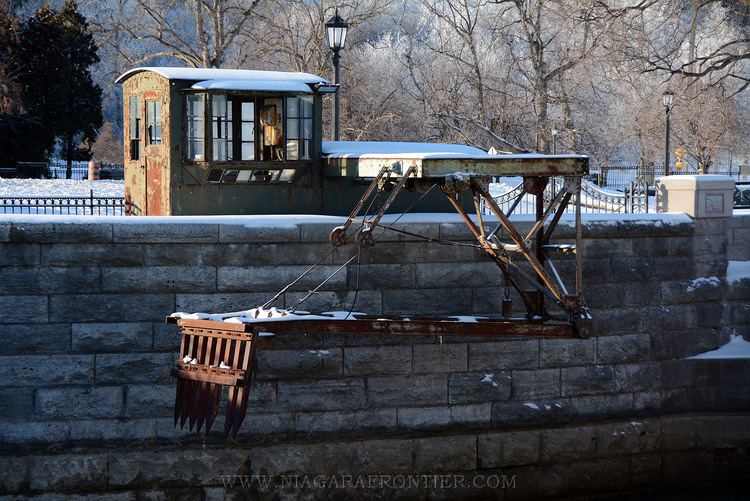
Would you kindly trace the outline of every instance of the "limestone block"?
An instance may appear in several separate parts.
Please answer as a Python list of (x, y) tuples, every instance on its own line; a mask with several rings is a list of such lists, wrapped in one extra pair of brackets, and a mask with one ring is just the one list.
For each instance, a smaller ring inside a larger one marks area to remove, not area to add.
[(584, 427), (559, 428), (552, 430), (542, 430), (541, 436), (540, 459), (545, 462), (554, 462), (572, 459), (584, 459), (589, 458), (593, 455), (596, 448), (596, 436), (594, 427)]
[(47, 385), (74, 384), (89, 384), (93, 382), (94, 372), (94, 355), (37, 355), (35, 356), (20, 356), (0, 357), (0, 386), (17, 387), (35, 387)]
[(533, 464), (538, 461), (539, 457), (541, 437), (539, 431), (516, 431), (518, 432), (494, 433), (483, 434), (478, 436), (478, 455), (480, 468), (495, 468), (519, 465)]
[[(13, 223), (10, 233), (10, 241), (22, 243), (108, 243), (113, 241), (113, 225), (109, 223), (77, 223), (73, 224), (41, 223)], [(131, 225), (115, 225), (124, 227)]]
[(16, 295), (10, 296), (0, 296), (0, 323), (45, 323), (49, 320), (48, 307), (48, 300), (47, 296)]
[(96, 354), (96, 384), (135, 383), (139, 382), (146, 383), (172, 382), (170, 371), (174, 364), (176, 357), (171, 353), (130, 353), (126, 354)]
[(368, 377), (367, 382), (367, 397), (368, 407), (379, 407), (383, 406), (396, 407), (402, 407), (420, 405), (435, 405), (448, 403), (448, 383), (446, 374), (429, 374), (425, 375)]
[(29, 466), (30, 474), (30, 489), (35, 490), (47, 491), (66, 490), (86, 490), (107, 488), (107, 454), (64, 454), (51, 456), (35, 456), (31, 458)]
[(0, 409), (0, 419), (8, 421), (28, 421), (33, 416), (34, 390), (31, 388), (0, 388), (0, 399), (4, 404)]
[[(300, 241), (300, 225), (295, 224), (291, 224), (287, 226), (247, 226), (239, 224), (220, 224), (218, 229), (219, 231), (219, 242), (224, 243), (268, 243), (277, 242), (284, 243)], [(306, 241), (312, 241), (308, 239), (303, 239)]]
[(595, 360), (595, 354), (594, 339), (542, 339), (540, 342), (540, 366), (545, 367), (550, 367), (580, 365), (587, 363), (593, 363)]
[(308, 382), (278, 383), (277, 397), (280, 408), (292, 410), (322, 410), (355, 409), (363, 408), (366, 402), (364, 381), (360, 379), (341, 379), (337, 380), (325, 380)]
[[(217, 277), (219, 291), (249, 291), (254, 292), (268, 290), (277, 290), (296, 279), (307, 270), (307, 266), (255, 266), (251, 267), (219, 267)], [(321, 265), (317, 267), (309, 274), (296, 283), (292, 290), (306, 290), (319, 284), (335, 272), (338, 267)], [(333, 276), (322, 288), (322, 290), (333, 290), (345, 287), (346, 283), (346, 273), (340, 272)]]
[(487, 425), (491, 419), (491, 403), (486, 403), (475, 404), (431, 407), (404, 408), (398, 409), (398, 427), (404, 429), (422, 429), (445, 427), (453, 425)]
[(0, 337), (3, 343), (3, 355), (18, 355), (59, 354), (68, 352), (71, 348), (69, 343), (71, 328), (70, 324), (0, 324)]
[(572, 422), (575, 418), (575, 414), (568, 399), (533, 398), (534, 399), (494, 403), (492, 409), (492, 422), (499, 426), (520, 426), (563, 423)]
[(112, 238), (113, 242), (136, 243), (214, 243), (218, 241), (218, 228), (216, 224), (176, 223), (134, 223), (128, 224), (115, 224)]
[(0, 243), (0, 266), (27, 266), (38, 265), (40, 261), (40, 248), (39, 244)]
[(458, 436), (432, 437), (414, 440), (413, 447), (414, 467), (416, 473), (433, 473), (476, 470), (477, 466), (477, 441), (474, 435)]
[(597, 357), (599, 362), (604, 363), (620, 363), (641, 360), (646, 360), (650, 357), (651, 349), (651, 340), (649, 336), (645, 334), (627, 334), (629, 335), (611, 336), (606, 336), (597, 338)]
[(110, 266), (141, 266), (143, 261), (142, 246), (137, 244), (107, 244), (99, 243), (93, 244), (77, 242), (79, 243), (67, 243), (45, 244), (41, 246), (41, 264), (48, 266), (91, 266), (95, 265)]
[(416, 286), (415, 277), (415, 270), (417, 265), (410, 263), (405, 264), (371, 264), (358, 266), (355, 264), (347, 266), (348, 288), (353, 291), (356, 288), (358, 283), (360, 289), (412, 289)]
[(111, 417), (117, 417), (122, 413), (123, 399), (123, 392), (121, 387), (88, 387), (43, 388), (36, 391), (36, 411), (39, 416), (45, 418), (73, 418), (82, 417), (86, 418)]
[(145, 441), (156, 437), (155, 424), (155, 420), (152, 418), (148, 419), (78, 419), (70, 421), (70, 439), (81, 442), (114, 441)]
[(437, 373), (466, 371), (468, 367), (468, 345), (465, 343), (453, 344), (442, 343), (444, 344), (420, 344), (414, 345), (413, 351), (414, 359), (414, 373)]
[(98, 292), (100, 287), (100, 273), (98, 268), (94, 267), (68, 268), (48, 267), (8, 267), (0, 269), (0, 294), (58, 293)]
[[(86, 295), (73, 294), (69, 295), (54, 295), (49, 297), (50, 309), (50, 320), (54, 322), (121, 322), (142, 321), (163, 321), (166, 316), (175, 311), (174, 306), (174, 295), (166, 294), (106, 294)], [(0, 298), (0, 311), (2, 308), (2, 298)], [(46, 303), (47, 297), (42, 297)]]
[(152, 266), (140, 268), (116, 268), (106, 267), (102, 268), (102, 289), (106, 292), (121, 292), (130, 293), (159, 291), (164, 292), (195, 292), (200, 291), (211, 292), (216, 290), (216, 269), (212, 267), (196, 266)]
[(538, 370), (512, 370), (512, 395), (514, 399), (527, 399), (531, 400), (535, 399), (556, 398), (560, 396), (560, 369), (542, 369)]
[(397, 290), (383, 290), (383, 313), (388, 314), (442, 315), (465, 315), (472, 311), (472, 290), (468, 288), (458, 288), (454, 289), (423, 289), (413, 290), (409, 289)]
[(449, 375), (448, 388), (450, 404), (458, 404), (473, 403), (508, 400), (511, 395), (511, 380), (510, 371), (499, 371), (493, 372), (482, 371), (478, 372), (469, 372), (453, 373)]
[(344, 375), (373, 375), (406, 374), (411, 373), (412, 361), (412, 350), (410, 346), (375, 346), (371, 347), (348, 347), (344, 349)]
[(617, 387), (615, 377), (615, 373), (612, 366), (598, 365), (593, 366), (577, 367), (566, 367), (561, 369), (561, 392), (562, 396), (574, 396), (601, 393), (614, 392)]
[(129, 322), (125, 323), (100, 323), (72, 324), (72, 350), (78, 352), (91, 353), (144, 351), (152, 349), (152, 324), (147, 322)]
[(333, 412), (296, 413), (295, 430), (299, 433), (333, 433), (357, 430), (376, 430), (395, 429), (397, 424), (397, 411), (393, 409), (370, 409), (366, 411), (344, 412), (339, 411)]
[(128, 385), (125, 389), (125, 416), (131, 418), (144, 418), (172, 416), (175, 399), (175, 388), (174, 384), (155, 385), (145, 384)]
[(277, 379), (295, 379), (301, 376), (314, 378), (323, 377), (332, 377), (341, 376), (343, 372), (343, 361), (342, 350), (338, 348), (326, 348), (328, 349), (308, 350), (260, 350), (256, 356), (256, 375), (258, 380)]
[(483, 370), (524, 368), (528, 369), (538, 367), (539, 353), (539, 340), (513, 340), (500, 342), (469, 344), (469, 370)]

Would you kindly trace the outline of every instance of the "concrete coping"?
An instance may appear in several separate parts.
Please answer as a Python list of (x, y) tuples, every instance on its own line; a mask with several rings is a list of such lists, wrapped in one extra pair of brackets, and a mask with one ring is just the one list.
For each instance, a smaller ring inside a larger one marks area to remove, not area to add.
[[(0, 242), (36, 243), (263, 243), (328, 242), (330, 231), (345, 221), (345, 217), (292, 215), (284, 216), (182, 216), (160, 217), (21, 215), (0, 215)], [(640, 236), (689, 235), (693, 232), (693, 220), (683, 213), (668, 214), (584, 214), (582, 218), (584, 236), (588, 238), (615, 238), (625, 235)], [(401, 218), (389, 214), (380, 221), (387, 226), (394, 222), (394, 229), (407, 231), (433, 239), (474, 240), (458, 214), (409, 214)], [(566, 215), (561, 220), (554, 237), (567, 239), (574, 237), (574, 216)], [(401, 242), (423, 240), (413, 234), (385, 231), (377, 240)], [(524, 215), (511, 218), (522, 233), (532, 227), (533, 215)], [(496, 218), (484, 217), (485, 228), (492, 229), (498, 224)]]

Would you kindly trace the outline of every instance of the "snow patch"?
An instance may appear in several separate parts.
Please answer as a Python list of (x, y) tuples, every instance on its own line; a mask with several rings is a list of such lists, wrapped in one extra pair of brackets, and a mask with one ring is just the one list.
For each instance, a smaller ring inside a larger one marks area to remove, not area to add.
[(525, 402), (523, 405), (537, 411), (540, 410), (539, 406), (536, 404), (532, 402)]
[(322, 357), (325, 356), (330, 355), (330, 351), (321, 349), (322, 350), (310, 350), (308, 351), (312, 354), (317, 354), (317, 355)]
[(239, 81), (295, 81), (309, 83), (328, 82), (328, 80), (314, 74), (297, 72), (268, 71), (233, 69), (199, 68), (177, 67), (158, 67), (139, 67), (126, 71), (114, 83), (121, 83), (130, 76), (136, 73), (146, 71), (154, 72), (170, 80), (202, 80), (219, 79)]
[(498, 384), (494, 381), (493, 376), (494, 378), (494, 373), (490, 373), (488, 374), (484, 374), (484, 377), (479, 381), (482, 383), (486, 384), (490, 384), (494, 387), (498, 387)]
[(459, 315), (455, 316), (450, 316), (446, 318), (455, 319), (460, 322), (471, 323), (476, 323), (480, 320), (485, 320), (489, 317), (481, 317), (462, 315)]
[(742, 336), (738, 334), (732, 334), (728, 343), (716, 349), (689, 357), (686, 359), (745, 359), (750, 358), (750, 342), (744, 340)]
[(687, 288), (686, 291), (687, 293), (691, 293), (702, 287), (706, 286), (711, 287), (718, 287), (721, 285), (721, 281), (718, 277), (714, 276), (708, 277), (701, 277), (695, 278)]
[(743, 280), (750, 279), (750, 261), (729, 261), (726, 273), (726, 280), (731, 285), (738, 283)]
[(50, 179), (8, 179), (0, 178), (0, 197), (22, 198), (27, 197), (55, 198), (78, 197), (89, 197), (93, 189), (94, 197), (124, 197), (124, 180), (98, 180), (94, 181), (84, 180)]

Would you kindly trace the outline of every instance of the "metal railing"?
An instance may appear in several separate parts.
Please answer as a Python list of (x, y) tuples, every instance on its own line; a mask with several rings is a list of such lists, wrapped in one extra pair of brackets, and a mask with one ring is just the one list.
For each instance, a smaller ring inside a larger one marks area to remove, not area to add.
[[(592, 166), (587, 179), (598, 186), (618, 189), (623, 191), (627, 189), (631, 182), (646, 182), (652, 186), (655, 178), (664, 175), (664, 170), (662, 166), (654, 165), (641, 166), (635, 165), (625, 165), (623, 166)], [(710, 169), (709, 174), (715, 174), (726, 175), (740, 179), (740, 166), (725, 167), (727, 166), (717, 166)], [(695, 175), (699, 173), (693, 168), (689, 166), (680, 170), (670, 167), (668, 175)]]
[(44, 214), (67, 215), (125, 215), (125, 199), (121, 197), (102, 197), (94, 196), (92, 189), (89, 196), (75, 197), (0, 197), (0, 213), (13, 214)]
[[(637, 179), (630, 182), (625, 190), (621, 192), (601, 188), (589, 181), (583, 180), (581, 188), (581, 207), (583, 213), (645, 213), (649, 212), (648, 184)], [(535, 197), (528, 194), (517, 200), (523, 191), (523, 182), (511, 189), (493, 197), (502, 210), (506, 213), (515, 205), (512, 214), (535, 214)], [(552, 200), (562, 188), (564, 181), (560, 178), (551, 178), (543, 195), (545, 200)], [(572, 214), (575, 210), (576, 196), (573, 196), (565, 212)], [(485, 215), (491, 213), (488, 208), (482, 206), (482, 211)]]
[[(49, 171), (51, 178), (58, 179), (65, 179), (66, 177), (67, 163), (63, 160), (54, 160), (49, 162)], [(73, 162), (71, 170), (71, 179), (76, 180), (83, 180), (88, 178), (88, 162)], [(120, 179), (124, 178), (124, 166), (121, 164), (115, 164), (101, 163), (101, 172), (114, 171), (122, 174), (112, 178), (115, 179)]]

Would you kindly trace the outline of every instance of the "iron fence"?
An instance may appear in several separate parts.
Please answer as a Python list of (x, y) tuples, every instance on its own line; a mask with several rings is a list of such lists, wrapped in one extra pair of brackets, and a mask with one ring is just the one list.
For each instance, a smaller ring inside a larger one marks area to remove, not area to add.
[[(619, 191), (603, 188), (587, 180), (583, 180), (581, 188), (581, 209), (583, 213), (648, 213), (650, 209), (649, 184), (636, 180), (630, 181), (625, 190)], [(512, 214), (535, 214), (536, 210), (535, 196), (523, 193), (523, 182), (511, 189), (493, 197), (495, 201), (506, 214), (512, 210)], [(550, 201), (554, 199), (562, 188), (564, 181), (560, 178), (551, 178), (543, 194), (545, 201)], [(575, 211), (576, 196), (573, 196), (564, 213), (571, 213)], [(485, 214), (490, 214), (491, 210), (483, 206), (481, 211)], [(495, 183), (501, 180), (495, 178)]]
[[(101, 167), (100, 175), (102, 179), (124, 179), (124, 166), (121, 164), (100, 163)], [(51, 178), (58, 179), (66, 179), (67, 163), (63, 160), (54, 160), (49, 162), (49, 174)], [(73, 162), (71, 170), (71, 179), (78, 180), (83, 180), (88, 178), (88, 162)]]
[(73, 197), (0, 197), (0, 213), (13, 214), (45, 214), (68, 215), (125, 215), (125, 199), (121, 197), (102, 197), (94, 196), (92, 189), (89, 196)]
[[(616, 189), (624, 191), (629, 188), (631, 182), (653, 185), (655, 179), (665, 174), (662, 166), (654, 165), (638, 166), (640, 165), (626, 165), (624, 166), (592, 166), (587, 179), (598, 186)], [(740, 179), (740, 166), (722, 167), (712, 167), (708, 173), (713, 174), (726, 175)], [(699, 173), (691, 167), (680, 170), (670, 167), (668, 175), (695, 175)]]

